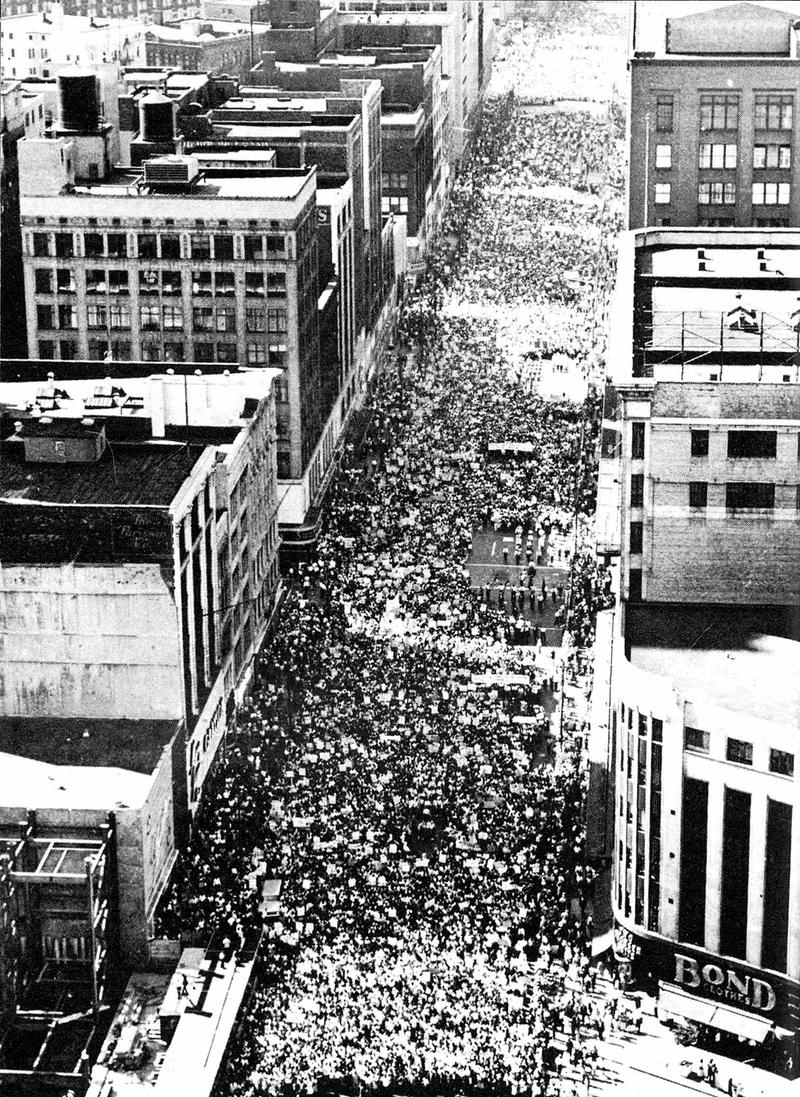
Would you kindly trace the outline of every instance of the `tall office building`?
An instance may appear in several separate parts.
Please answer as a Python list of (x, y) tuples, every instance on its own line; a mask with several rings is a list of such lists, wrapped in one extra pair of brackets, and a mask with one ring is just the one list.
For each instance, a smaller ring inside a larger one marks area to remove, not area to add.
[(609, 859), (614, 923), (630, 936), (635, 974), (650, 981), (662, 1013), (710, 1025), (721, 1037), (776, 1045), (757, 1052), (773, 1065), (797, 1056), (800, 1027), (800, 786), (798, 780), (800, 621), (800, 384), (797, 342), (800, 240), (786, 231), (661, 230), (631, 235), (622, 246), (599, 488), (598, 552), (617, 563), (619, 606), (600, 615), (593, 701), (592, 811), (605, 825), (596, 831), (596, 851)]
[(106, 128), (99, 117), (94, 76), (80, 74), (60, 76), (63, 114), (52, 138), (19, 142), (22, 185), (21, 207), (29, 347), (44, 359), (141, 359), (153, 363), (190, 362), (280, 368), (284, 375), (277, 397), (278, 475), (286, 484), (281, 522), (300, 524), (317, 499), (329, 465), (325, 436), (331, 414), (319, 359), (320, 290), (318, 279), (316, 169), (257, 169), (217, 156), (217, 165), (201, 167), (197, 156), (180, 156), (181, 140), (174, 131), (174, 103), (155, 92), (145, 98), (142, 138), (160, 152), (171, 146), (174, 155), (149, 158), (139, 168), (117, 171), (110, 169)]
[(783, 227), (800, 225), (800, 176), (798, 172), (798, 74), (800, 70), (798, 14), (755, 3), (737, 3), (665, 18), (664, 5), (644, 1), (634, 5), (633, 50), (630, 62), (628, 227), (656, 226)]

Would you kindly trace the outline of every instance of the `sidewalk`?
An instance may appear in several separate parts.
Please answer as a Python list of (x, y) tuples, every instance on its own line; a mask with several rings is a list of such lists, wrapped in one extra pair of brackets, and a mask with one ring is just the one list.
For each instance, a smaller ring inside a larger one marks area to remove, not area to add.
[[(599, 1053), (597, 1074), (589, 1083), (589, 1094), (603, 1094), (612, 1089), (620, 1097), (663, 1097), (694, 1093), (710, 1097), (729, 1093), (729, 1080), (737, 1087), (740, 1097), (799, 1097), (800, 1081), (793, 1081), (723, 1056), (711, 1054), (702, 1049), (677, 1045), (671, 1031), (658, 1021), (653, 1012), (653, 1000), (644, 996), (641, 1032), (626, 1031), (617, 1025), (604, 1039), (593, 1041)], [(715, 1087), (699, 1080), (699, 1065), (702, 1061), (707, 1065), (714, 1060), (718, 1071)], [(597, 993), (592, 996), (599, 1004), (613, 993), (609, 980), (598, 980)], [(582, 1095), (586, 1093), (586, 1086), (573, 1084), (573, 1091)], [(571, 1092), (568, 1084), (563, 1090), (565, 1096)]]

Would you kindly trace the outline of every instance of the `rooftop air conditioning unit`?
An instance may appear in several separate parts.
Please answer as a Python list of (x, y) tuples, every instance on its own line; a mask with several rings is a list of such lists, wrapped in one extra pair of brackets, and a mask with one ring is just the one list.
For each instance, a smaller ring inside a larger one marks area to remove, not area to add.
[(145, 160), (143, 166), (145, 184), (152, 185), (167, 185), (172, 186), (189, 185), (196, 181), (199, 175), (199, 166), (196, 157), (159, 157)]

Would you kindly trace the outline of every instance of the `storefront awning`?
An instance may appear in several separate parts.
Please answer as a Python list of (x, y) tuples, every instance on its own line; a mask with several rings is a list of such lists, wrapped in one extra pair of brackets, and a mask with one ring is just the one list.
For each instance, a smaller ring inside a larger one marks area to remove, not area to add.
[(772, 1026), (772, 1022), (762, 1017), (755, 1016), (733, 1007), (694, 996), (660, 983), (658, 1003), (659, 1011), (726, 1031), (756, 1043), (762, 1043)]

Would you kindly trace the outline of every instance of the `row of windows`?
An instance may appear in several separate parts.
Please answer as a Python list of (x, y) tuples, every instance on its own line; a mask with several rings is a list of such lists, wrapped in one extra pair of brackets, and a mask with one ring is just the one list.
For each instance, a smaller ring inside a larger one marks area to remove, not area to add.
[[(166, 305), (142, 305), (139, 309), (139, 324), (142, 331), (184, 330), (183, 310), (178, 306)], [(237, 332), (236, 308), (232, 306), (194, 307), (192, 319), (194, 331)], [(131, 325), (131, 307), (124, 302), (109, 305), (95, 304), (86, 307), (87, 328), (129, 329)], [(287, 329), (287, 310), (247, 308), (245, 314), (245, 328), (247, 332), (285, 333)], [(37, 305), (37, 325), (39, 329), (76, 329), (78, 325), (77, 307), (73, 305)]]
[(409, 174), (406, 172), (384, 172), (382, 175), (382, 185), (384, 190), (400, 191), (408, 189), (409, 183)]
[[(148, 269), (138, 271), (138, 286), (140, 295), (151, 294), (182, 294), (183, 280), (181, 271)], [(191, 275), (191, 292), (196, 295), (233, 295), (236, 291), (236, 277), (233, 271), (193, 271)], [(88, 269), (85, 276), (86, 293), (128, 294), (130, 290), (129, 273), (124, 270)], [(67, 268), (36, 268), (35, 273), (35, 289), (38, 294), (77, 293), (78, 286), (74, 272)], [(244, 272), (244, 289), (247, 296), (285, 297), (287, 288), (285, 272)]]
[[(233, 235), (192, 235), (187, 249), (183, 244), (181, 235), (174, 233), (138, 233), (134, 250), (130, 250), (128, 236), (123, 233), (84, 233), (83, 238), (83, 255), (89, 258), (136, 258), (170, 260), (188, 259), (203, 260), (231, 260), (241, 258), (251, 261), (284, 256), (286, 251), (286, 237), (278, 234), (246, 235), (242, 238), (241, 254), (236, 256)], [(37, 231), (33, 235), (33, 253), (35, 257), (73, 258), (80, 254), (76, 249), (76, 239), (80, 239), (81, 233)]]
[[(736, 201), (736, 183), (726, 181), (703, 181), (698, 184), (697, 200), (699, 205), (734, 205)], [(789, 183), (777, 182), (753, 182), (751, 197), (753, 205), (789, 205), (791, 198), (791, 188)], [(654, 200), (656, 205), (666, 205), (672, 202), (671, 184), (667, 182), (656, 182), (654, 190)]]
[[(741, 510), (764, 509), (771, 510), (775, 508), (775, 485), (771, 483), (747, 482), (730, 482), (725, 484), (725, 502), (726, 510), (734, 512)], [(708, 482), (694, 481), (689, 484), (689, 505), (691, 509), (705, 509), (708, 504)], [(796, 489), (796, 507), (800, 510), (800, 484)]]
[[(238, 345), (232, 342), (195, 342), (191, 348), (191, 356), (187, 356), (187, 346), (184, 342), (167, 340), (163, 342), (143, 342), (141, 346), (141, 360), (148, 362), (182, 362), (188, 360), (204, 363), (216, 363), (234, 364), (238, 362)], [(126, 361), (131, 359), (132, 347), (130, 340), (112, 339), (110, 345), (107, 339), (89, 338), (88, 343), (88, 356), (90, 360), (101, 362), (110, 351), (115, 360)], [(286, 365), (285, 352), (266, 346), (262, 343), (247, 343), (246, 348), (247, 364), (253, 366), (268, 366), (282, 370)], [(54, 360), (58, 349), (60, 361), (76, 361), (79, 356), (79, 344), (74, 340), (59, 340), (43, 339), (38, 341), (38, 357), (43, 360)]]
[[(734, 143), (701, 143), (698, 148), (698, 168), (703, 169), (736, 169), (738, 161), (738, 146)], [(761, 144), (753, 146), (753, 161), (752, 165), (754, 169), (791, 169), (791, 146), (782, 144)], [(656, 144), (655, 149), (655, 165), (657, 169), (668, 170), (673, 166), (672, 144)]]
[[(700, 131), (733, 131), (739, 129), (740, 109), (740, 96), (736, 93), (707, 93), (700, 96)], [(755, 97), (754, 116), (754, 128), (758, 131), (770, 130), (774, 131), (791, 130), (793, 123), (793, 94), (777, 93), (757, 93)], [(661, 132), (672, 132), (674, 125), (674, 95), (663, 93), (656, 97), (656, 131)]]
[(382, 213), (394, 213), (407, 214), (409, 210), (409, 203), (408, 198), (404, 196), (388, 195), (383, 195), (381, 201)]
[[(752, 743), (729, 737), (726, 744), (726, 760), (740, 764), (753, 765), (753, 747)], [(789, 752), (771, 748), (769, 756), (769, 772), (791, 777), (794, 773), (794, 755)], [(698, 753), (710, 753), (710, 732), (686, 726), (685, 730), (684, 743), (685, 749)]]
[[(727, 458), (777, 458), (777, 430), (729, 430), (727, 434)], [(690, 451), (692, 457), (707, 457), (709, 453), (709, 429), (691, 430)], [(800, 435), (797, 435), (797, 455), (800, 460)]]

